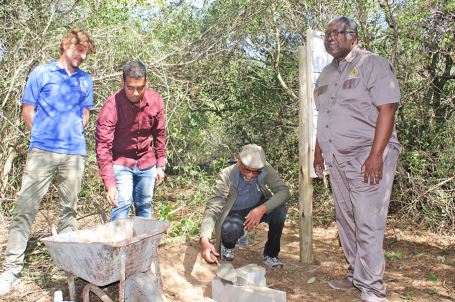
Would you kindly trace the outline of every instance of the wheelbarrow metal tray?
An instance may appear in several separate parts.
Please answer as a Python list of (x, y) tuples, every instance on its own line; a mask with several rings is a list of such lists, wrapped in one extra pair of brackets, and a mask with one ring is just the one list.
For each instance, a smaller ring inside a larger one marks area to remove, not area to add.
[(123, 253), (126, 257), (126, 277), (149, 270), (153, 257), (158, 257), (157, 252), (158, 244), (170, 223), (165, 221), (159, 221), (137, 217), (127, 218), (81, 230), (56, 235), (41, 239), (47, 247), (51, 256), (58, 267), (97, 286), (104, 286), (120, 280), (121, 257)]

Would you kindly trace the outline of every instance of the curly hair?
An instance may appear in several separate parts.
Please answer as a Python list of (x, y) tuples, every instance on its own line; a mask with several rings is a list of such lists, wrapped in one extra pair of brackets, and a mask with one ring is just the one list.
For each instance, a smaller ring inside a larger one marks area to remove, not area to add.
[(72, 45), (82, 45), (87, 47), (88, 49), (88, 53), (95, 53), (95, 46), (94, 42), (86, 31), (77, 29), (73, 29), (64, 35), (61, 41), (60, 48), (61, 55), (64, 51), (64, 46), (69, 44)]

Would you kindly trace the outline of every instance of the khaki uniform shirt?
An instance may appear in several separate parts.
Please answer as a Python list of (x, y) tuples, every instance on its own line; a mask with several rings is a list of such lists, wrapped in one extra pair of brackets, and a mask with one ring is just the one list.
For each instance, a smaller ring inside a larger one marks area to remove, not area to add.
[[(330, 164), (334, 155), (339, 164), (353, 159), (366, 160), (373, 144), (378, 114), (377, 106), (389, 103), (398, 103), (400, 98), (399, 84), (395, 76), (393, 68), (387, 60), (373, 53), (354, 47), (344, 61), (340, 62), (335, 59), (325, 67), (317, 80), (314, 93), (316, 109), (318, 110), (317, 141), (324, 155), (325, 163)], [(388, 142), (400, 150), (400, 145), (397, 138), (395, 127)]]

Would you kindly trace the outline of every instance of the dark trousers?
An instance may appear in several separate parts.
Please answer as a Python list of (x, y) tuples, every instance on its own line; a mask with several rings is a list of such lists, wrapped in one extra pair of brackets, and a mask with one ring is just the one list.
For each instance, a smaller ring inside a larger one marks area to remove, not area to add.
[[(263, 256), (277, 257), (280, 251), (280, 241), (284, 224), (286, 218), (287, 210), (286, 206), (283, 204), (262, 217), (261, 222), (265, 222), (269, 225), (268, 238), (264, 248)], [(244, 233), (244, 224), (245, 216), (249, 213), (251, 209), (246, 209), (242, 210), (231, 210), (223, 223), (221, 230), (221, 236), (222, 244), (227, 248), (234, 248), (238, 240)]]

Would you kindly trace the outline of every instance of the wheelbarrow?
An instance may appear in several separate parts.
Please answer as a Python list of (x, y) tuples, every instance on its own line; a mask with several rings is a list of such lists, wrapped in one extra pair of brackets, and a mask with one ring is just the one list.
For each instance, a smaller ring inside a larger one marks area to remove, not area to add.
[(130, 301), (152, 301), (138, 298), (152, 295), (158, 297), (157, 301), (161, 301), (161, 279), (158, 258), (158, 244), (171, 223), (164, 221), (159, 221), (137, 217), (127, 218), (81, 230), (55, 235), (41, 239), (47, 247), (51, 256), (59, 268), (65, 271), (67, 276), (70, 296), (71, 301), (75, 301), (75, 276), (85, 280), (89, 283), (84, 287), (82, 295), (83, 302), (88, 302), (91, 291), (104, 302), (110, 302), (114, 301), (103, 291), (99, 288), (119, 281), (119, 302)]

